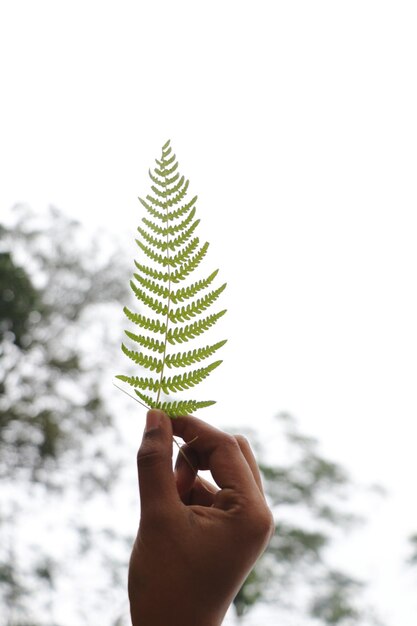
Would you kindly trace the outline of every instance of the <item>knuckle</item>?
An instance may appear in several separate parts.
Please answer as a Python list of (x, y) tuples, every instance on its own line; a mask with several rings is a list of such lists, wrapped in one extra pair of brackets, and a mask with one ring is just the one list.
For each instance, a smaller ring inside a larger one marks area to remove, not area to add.
[(265, 535), (267, 536), (268, 540), (272, 537), (275, 531), (275, 521), (271, 511), (267, 509), (265, 517), (263, 521)]
[(260, 539), (265, 540), (269, 540), (272, 536), (275, 530), (275, 522), (272, 513), (269, 508), (265, 504), (256, 509), (252, 522), (251, 526), (253, 531)]
[(144, 439), (137, 453), (137, 464), (139, 468), (154, 466), (162, 461), (162, 451), (159, 445), (146, 439)]
[(249, 449), (250, 445), (248, 439), (243, 435), (242, 434), (238, 434), (234, 436), (236, 440), (239, 445), (239, 446), (248, 447)]
[(231, 448), (238, 449), (239, 445), (236, 437), (230, 434), (226, 433), (225, 432), (223, 440), (223, 444)]

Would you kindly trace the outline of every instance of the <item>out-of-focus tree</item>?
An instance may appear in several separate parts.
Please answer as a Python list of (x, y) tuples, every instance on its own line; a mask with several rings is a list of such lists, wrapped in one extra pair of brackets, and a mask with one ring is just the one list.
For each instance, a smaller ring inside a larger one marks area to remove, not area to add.
[(100, 374), (105, 354), (107, 328), (100, 323), (102, 307), (121, 300), (125, 294), (120, 285), (120, 263), (113, 258), (104, 262), (98, 241), (88, 242), (79, 224), (65, 217), (52, 208), (47, 218), (40, 219), (21, 206), (15, 224), (8, 228), (3, 225), (0, 235), (0, 340), (1, 359), (0, 370), (1, 389), (0, 416), (0, 477), (21, 476), (58, 488), (65, 475), (56, 471), (70, 453), (75, 454), (81, 450), (85, 435), (110, 425), (110, 417), (103, 404), (100, 392)]
[[(271, 459), (271, 452), (258, 442), (254, 432), (250, 436), (256, 448), (266, 494), (275, 516), (276, 528), (269, 547), (252, 572), (235, 599), (234, 604), (238, 616), (242, 617), (258, 602), (270, 603), (279, 608), (283, 626), (287, 617), (292, 625), (296, 615), (300, 624), (320, 624), (328, 626), (352, 626), (381, 624), (361, 599), (364, 584), (343, 571), (337, 571), (328, 560), (329, 549), (340, 531), (348, 532), (359, 518), (346, 510), (348, 497), (352, 486), (348, 473), (338, 464), (327, 459), (319, 453), (318, 444), (315, 439), (300, 433), (295, 419), (286, 413), (277, 416), (281, 426), (273, 445), (269, 434), (268, 438), (275, 453)], [(276, 464), (276, 449), (281, 451), (280, 458), (285, 459), (285, 464)]]
[(409, 559), (409, 563), (412, 565), (417, 565), (417, 532), (409, 537), (409, 541), (411, 549), (411, 555)]
[[(102, 239), (91, 239), (80, 225), (53, 209), (45, 216), (38, 216), (21, 206), (9, 224), (0, 224), (0, 492), (0, 614), (6, 626), (81, 626), (99, 623), (103, 626), (128, 626), (128, 613), (125, 574), (131, 540), (109, 519), (115, 507), (110, 502), (120, 465), (117, 455), (117, 429), (104, 400), (102, 379), (119, 350), (115, 346), (121, 339), (120, 302), (126, 302), (127, 268), (121, 266), (118, 253), (111, 256)], [(300, 434), (292, 417), (281, 415), (284, 435), (280, 434), (279, 445), (287, 446), (280, 457), (288, 462), (280, 465), (258, 446), (266, 492), (276, 515), (276, 532), (269, 549), (245, 583), (234, 603), (240, 617), (258, 602), (270, 602), (282, 609), (283, 626), (286, 610), (299, 617), (299, 624), (346, 626), (363, 624), (364, 611), (358, 602), (362, 584), (327, 564), (328, 549), (338, 528), (348, 529), (353, 520), (341, 503), (349, 488), (349, 479), (341, 467), (321, 457), (315, 440)], [(91, 517), (86, 512), (89, 506), (100, 512)]]
[[(57, 572), (65, 571), (66, 564), (59, 561), (65, 554), (63, 547), (49, 545), (47, 529), (41, 537), (30, 533), (36, 526), (36, 514), (47, 512), (50, 518), (59, 511), (65, 495), (70, 493), (80, 506), (95, 494), (108, 494), (117, 476), (119, 461), (109, 450), (116, 447), (117, 431), (103, 399), (103, 373), (113, 358), (109, 350), (119, 338), (116, 326), (116, 335), (112, 338), (112, 324), (107, 323), (113, 307), (126, 299), (121, 263), (116, 255), (111, 255), (103, 237), (88, 237), (81, 226), (55, 209), (42, 216), (36, 215), (26, 207), (20, 205), (0, 228), (0, 492), (0, 613), (8, 626), (31, 626), (40, 614), (39, 623), (55, 625), (51, 591), (57, 583)], [(91, 547), (106, 530), (93, 531), (76, 522), (70, 529), (77, 539), (63, 538), (68, 543), (74, 542), (74, 552), (82, 542), (87, 553), (86, 534)]]

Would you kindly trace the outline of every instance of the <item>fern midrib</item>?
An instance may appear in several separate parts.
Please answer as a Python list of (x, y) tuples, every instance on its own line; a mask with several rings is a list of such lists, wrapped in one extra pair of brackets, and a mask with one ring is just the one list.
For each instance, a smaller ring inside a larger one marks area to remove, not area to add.
[[(168, 283), (168, 297), (166, 319), (165, 323), (165, 327), (164, 348), (162, 358), (162, 365), (159, 384), (159, 389), (158, 389), (156, 402), (159, 403), (162, 386), (162, 380), (163, 380), (166, 357), (167, 346), (168, 342), (168, 330), (170, 318), (169, 318), (171, 306), (171, 270), (170, 261), (169, 238), (169, 233), (167, 230), (166, 237), (166, 245), (167, 243), (166, 251), (167, 265)], [(169, 208), (168, 202), (164, 201), (166, 213), (168, 216)], [(164, 179), (166, 184), (167, 176), (168, 175), (164, 174)], [(165, 186), (165, 192), (167, 189), (167, 183)], [(164, 165), (164, 172), (165, 170), (165, 163)]]

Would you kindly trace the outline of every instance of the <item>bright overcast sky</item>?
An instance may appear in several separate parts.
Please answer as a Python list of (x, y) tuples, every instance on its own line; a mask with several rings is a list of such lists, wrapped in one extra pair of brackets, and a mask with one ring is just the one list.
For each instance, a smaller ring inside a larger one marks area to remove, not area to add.
[(280, 409), (298, 416), (302, 429), (319, 437), (326, 453), (349, 467), (357, 479), (387, 485), (391, 503), (375, 527), (368, 565), (357, 563), (357, 573), (378, 577), (380, 606), (385, 606), (392, 625), (415, 626), (415, 613), (398, 613), (410, 595), (396, 569), (406, 553), (405, 536), (417, 527), (415, 496), (417, 417), (417, 245), (417, 114), (417, 4), (412, 1), (217, 1), (25, 1), (15, 0), (0, 4), (1, 111), (0, 124), (1, 212), (22, 201), (40, 210), (50, 203), (82, 220), (131, 237), (143, 213), (136, 197), (148, 193), (147, 170), (169, 137), (193, 192), (199, 195), (200, 236), (212, 242), (207, 267), (219, 267), (229, 287), (223, 301), (230, 311), (222, 329), (229, 340), (221, 370), (212, 376), (206, 387), (219, 404), (205, 416), (217, 424), (255, 424), (261, 430)]

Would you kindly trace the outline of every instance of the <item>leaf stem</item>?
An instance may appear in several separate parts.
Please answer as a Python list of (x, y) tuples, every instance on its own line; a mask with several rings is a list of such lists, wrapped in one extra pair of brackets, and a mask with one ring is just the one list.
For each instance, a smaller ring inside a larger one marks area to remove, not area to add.
[[(164, 348), (162, 358), (162, 365), (156, 401), (157, 405), (160, 401), (161, 387), (163, 377), (166, 358), (167, 342), (169, 319), (170, 310), (171, 306), (171, 269), (170, 265), (169, 240), (169, 221), (167, 218), (166, 249), (167, 268), (168, 280), (168, 300), (167, 305), (166, 324), (164, 343)], [(166, 203), (167, 196), (166, 194), (165, 199), (165, 206), (167, 217), (169, 209), (167, 201)], [(164, 175), (165, 183), (168, 176)], [(165, 187), (165, 194), (167, 191), (167, 184)], [(164, 157), (162, 157), (162, 161), (164, 161)]]

